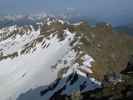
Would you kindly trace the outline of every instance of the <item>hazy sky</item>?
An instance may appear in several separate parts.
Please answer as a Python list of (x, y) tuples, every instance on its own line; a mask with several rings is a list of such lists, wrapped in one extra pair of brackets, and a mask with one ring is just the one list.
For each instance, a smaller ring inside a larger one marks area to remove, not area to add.
[(129, 22), (128, 23), (133, 20), (133, 0), (0, 0), (0, 14), (8, 14), (13, 13), (11, 14), (20, 13), (18, 14), (25, 13), (31, 13), (48, 12), (61, 12), (65, 11), (66, 8), (72, 8), (74, 9), (82, 15), (86, 15), (91, 17), (95, 17), (98, 19), (104, 19), (113, 22), (119, 21), (120, 22), (125, 23)]

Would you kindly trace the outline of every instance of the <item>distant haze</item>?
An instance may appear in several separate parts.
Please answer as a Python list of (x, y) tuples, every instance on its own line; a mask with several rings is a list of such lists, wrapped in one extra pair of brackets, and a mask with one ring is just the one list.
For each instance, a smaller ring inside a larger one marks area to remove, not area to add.
[(29, 14), (45, 12), (49, 12), (59, 14), (59, 13), (63, 13), (67, 10), (66, 9), (70, 10), (74, 10), (77, 13), (83, 16), (87, 16), (91, 18), (95, 18), (98, 20), (104, 20), (114, 24), (124, 24), (133, 23), (133, 0), (0, 0), (0, 15), (15, 14)]

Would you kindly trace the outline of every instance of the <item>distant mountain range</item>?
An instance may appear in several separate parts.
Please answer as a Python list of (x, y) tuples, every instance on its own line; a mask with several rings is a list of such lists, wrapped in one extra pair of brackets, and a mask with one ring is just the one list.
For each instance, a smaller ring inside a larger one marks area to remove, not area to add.
[[(87, 16), (77, 16), (75, 17), (71, 17), (69, 20), (72, 22), (77, 22), (83, 20), (81, 21), (85, 21), (89, 23), (90, 25), (95, 26), (97, 22), (98, 23), (101, 23), (103, 21), (98, 21), (94, 18), (90, 18)], [(129, 33), (127, 34), (133, 35), (133, 24), (129, 24), (127, 25), (121, 25), (113, 27), (114, 32), (115, 31)]]
[(114, 27), (114, 30), (120, 32), (125, 32), (133, 36), (133, 24), (128, 24), (130, 25), (120, 26)]
[(33, 16), (23, 15), (20, 15), (16, 16), (0, 16), (0, 28), (2, 28), (6, 26), (19, 25), (17, 26), (31, 25), (36, 24), (36, 23), (41, 21), (47, 16), (45, 15), (37, 15)]

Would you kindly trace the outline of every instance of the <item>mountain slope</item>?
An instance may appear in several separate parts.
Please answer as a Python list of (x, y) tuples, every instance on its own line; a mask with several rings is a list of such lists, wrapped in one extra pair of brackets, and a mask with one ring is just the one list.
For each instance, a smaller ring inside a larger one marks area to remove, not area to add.
[[(16, 25), (0, 29), (0, 69), (1, 67), (0, 76), (0, 99), (5, 100), (14, 100), (17, 98), (21, 100), (28, 100), (29, 98), (33, 98), (48, 99), (53, 98), (57, 95), (70, 95), (77, 91), (83, 92), (88, 91), (94, 90), (98, 88), (101, 88), (103, 79), (106, 74), (119, 73), (125, 68), (128, 61), (128, 56), (132, 54), (132, 47), (133, 39), (126, 34), (122, 33), (114, 32), (112, 30), (112, 26), (108, 24), (104, 23), (100, 23), (95, 26), (97, 27), (90, 27), (87, 23), (83, 22), (71, 24), (55, 17), (50, 17), (43, 19), (45, 20), (36, 24), (37, 28), (32, 25), (18, 26)], [(35, 95), (35, 98), (30, 95), (35, 93), (40, 93)], [(38, 90), (39, 86), (44, 87), (44, 89)], [(29, 89), (33, 89), (33, 91), (26, 93)], [(25, 94), (18, 97), (19, 95), (25, 93)], [(34, 89), (37, 90), (34, 93)]]

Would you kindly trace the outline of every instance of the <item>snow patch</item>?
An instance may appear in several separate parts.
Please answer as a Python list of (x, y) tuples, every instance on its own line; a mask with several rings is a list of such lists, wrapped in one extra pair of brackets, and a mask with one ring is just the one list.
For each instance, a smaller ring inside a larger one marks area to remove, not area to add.
[(91, 68), (92, 66), (92, 62), (94, 62), (94, 60), (91, 56), (87, 55), (86, 55), (81, 59), (85, 60), (83, 62), (83, 66)]

